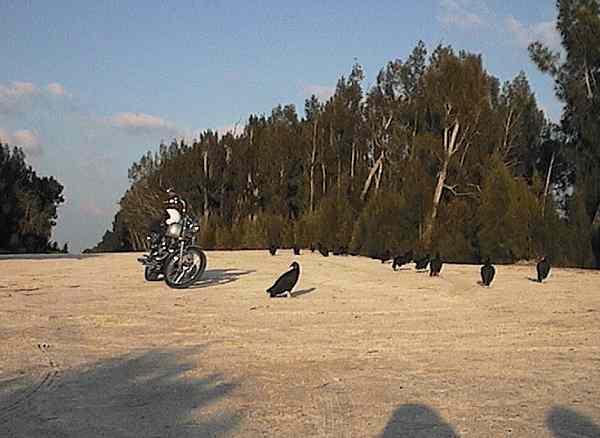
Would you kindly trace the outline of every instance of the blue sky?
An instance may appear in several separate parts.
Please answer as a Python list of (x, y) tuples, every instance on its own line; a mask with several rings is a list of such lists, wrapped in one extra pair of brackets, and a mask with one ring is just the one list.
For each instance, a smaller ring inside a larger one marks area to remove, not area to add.
[(66, 203), (60, 207), (54, 238), (69, 244), (74, 251), (94, 245), (110, 225), (119, 200), (128, 185), (126, 169), (146, 151), (176, 136), (190, 137), (206, 128), (225, 129), (245, 120), (250, 113), (267, 113), (277, 104), (294, 103), (301, 112), (304, 100), (313, 92), (327, 98), (340, 75), (348, 73), (355, 59), (366, 68), (366, 86), (373, 82), (378, 70), (393, 58), (405, 59), (420, 38), (430, 47), (441, 43), (483, 54), (486, 69), (504, 82), (524, 69), (542, 106), (555, 121), (560, 115), (560, 105), (553, 96), (552, 81), (539, 73), (527, 57), (527, 44), (536, 38), (557, 49), (560, 41), (554, 27), (555, 1), (490, 0), (358, 1), (172, 1), (52, 1), (0, 0), (0, 140), (23, 146), (38, 173), (55, 175), (65, 186)]

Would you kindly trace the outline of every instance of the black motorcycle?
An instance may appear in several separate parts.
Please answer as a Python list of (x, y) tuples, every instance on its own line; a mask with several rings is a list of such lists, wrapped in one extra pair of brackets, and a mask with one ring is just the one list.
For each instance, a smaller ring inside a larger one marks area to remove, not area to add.
[(147, 281), (156, 281), (164, 279), (168, 286), (175, 288), (184, 288), (188, 287), (200, 279), (206, 268), (207, 260), (203, 251), (195, 245), (195, 235), (199, 229), (199, 223), (187, 214), (188, 204), (181, 196), (169, 189), (167, 192), (170, 198), (164, 203), (167, 204), (166, 212), (169, 216), (167, 220), (154, 229), (147, 238), (150, 244), (149, 253), (137, 260), (145, 266), (144, 276)]

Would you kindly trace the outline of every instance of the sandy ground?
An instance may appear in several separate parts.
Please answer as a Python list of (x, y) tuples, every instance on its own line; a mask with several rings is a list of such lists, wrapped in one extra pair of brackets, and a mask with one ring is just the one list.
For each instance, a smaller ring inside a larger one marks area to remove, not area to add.
[[(306, 252), (296, 258), (287, 250), (272, 258), (266, 251), (208, 252), (209, 266), (202, 282), (187, 290), (171, 290), (162, 282), (146, 283), (135, 254), (65, 258), (0, 260), (0, 437), (203, 437), (207, 436), (268, 437), (600, 437), (600, 272), (554, 268), (547, 284), (533, 282), (533, 266), (500, 266), (492, 288), (479, 287), (479, 266), (445, 265), (438, 279), (414, 271), (413, 265), (394, 273), (389, 265), (361, 257), (324, 257)], [(295, 258), (303, 269), (293, 297), (269, 299), (264, 291)]]

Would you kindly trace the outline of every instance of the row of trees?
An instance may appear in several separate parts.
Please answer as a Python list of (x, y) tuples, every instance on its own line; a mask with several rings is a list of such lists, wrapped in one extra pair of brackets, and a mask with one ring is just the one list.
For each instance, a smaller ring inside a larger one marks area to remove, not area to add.
[(598, 226), (600, 197), (599, 105), (597, 87), (599, 83), (599, 43), (590, 36), (599, 34), (597, 0), (559, 0), (559, 28), (563, 37), (566, 61), (537, 42), (530, 49), (533, 61), (556, 78), (558, 95), (565, 103), (565, 114), (559, 127), (547, 122), (524, 73), (503, 84), (483, 68), (481, 56), (440, 45), (429, 54), (421, 41), (405, 60), (395, 59), (382, 68), (373, 87), (364, 89), (362, 67), (356, 63), (348, 76), (339, 78), (334, 95), (324, 103), (313, 96), (305, 102), (304, 115), (299, 117), (293, 105), (277, 106), (270, 115), (252, 115), (236, 135), (207, 131), (191, 144), (174, 142), (144, 156), (128, 170), (131, 186), (122, 198), (113, 225), (94, 251), (143, 250), (148, 227), (162, 213), (162, 187), (172, 186), (190, 200), (197, 215), (203, 217), (201, 244), (208, 248), (261, 248), (273, 243), (285, 246), (321, 242), (332, 248), (343, 247), (370, 256), (414, 248), (418, 251), (440, 251), (446, 260), (469, 262), (488, 256), (499, 262), (549, 255), (557, 263), (589, 267), (594, 262), (592, 252), (593, 222)]
[[(30, 165), (26, 164), (24, 151), (17, 147), (11, 148), (7, 145), (0, 144), (0, 252), (60, 252), (57, 242), (50, 242), (52, 228), (56, 223), (58, 205), (64, 201), (62, 194), (63, 187), (54, 177), (39, 177)], [(61, 251), (68, 251), (65, 244)]]

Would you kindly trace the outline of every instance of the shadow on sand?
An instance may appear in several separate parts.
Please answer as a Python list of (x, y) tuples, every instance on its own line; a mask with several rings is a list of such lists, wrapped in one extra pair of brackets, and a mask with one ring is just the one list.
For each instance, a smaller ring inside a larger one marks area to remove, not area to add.
[(189, 289), (195, 289), (227, 284), (237, 280), (241, 276), (253, 273), (255, 270), (220, 269), (212, 269), (204, 272), (200, 280), (193, 284)]
[(317, 289), (314, 287), (311, 288), (298, 290), (291, 293), (291, 297), (294, 298), (300, 297), (300, 296), (304, 295), (309, 294), (315, 291)]
[(589, 417), (580, 414), (572, 409), (558, 406), (554, 406), (548, 413), (546, 419), (546, 424), (556, 438), (589, 437), (600, 437), (600, 427), (594, 423)]
[(380, 437), (383, 438), (458, 438), (459, 436), (454, 430), (451, 425), (444, 421), (435, 410), (425, 405), (419, 404), (407, 404), (401, 406), (395, 410), (392, 416), (386, 425), (384, 430)]
[(204, 346), (169, 351), (156, 350), (134, 355), (127, 355), (90, 364), (67, 371), (58, 370), (52, 361), (48, 373), (38, 376), (24, 375), (20, 384), (8, 380), (0, 381), (0, 437), (87, 437), (95, 436), (118, 437), (152, 437), (167, 436), (187, 438), (220, 435), (234, 430), (240, 422), (239, 412), (223, 412), (213, 406), (223, 400), (239, 385), (234, 382), (229, 382), (220, 374), (204, 372), (199, 361), (199, 354)]
[(41, 260), (60, 259), (81, 260), (89, 258), (98, 257), (102, 254), (0, 254), (0, 261), (5, 260)]

